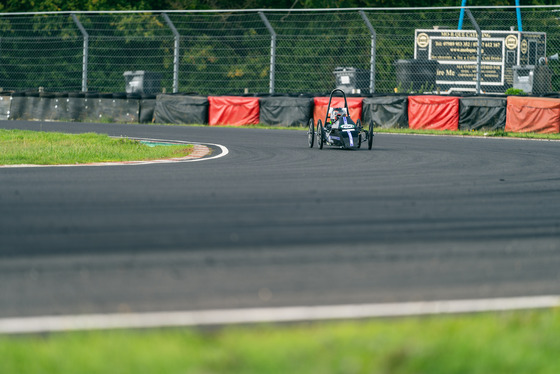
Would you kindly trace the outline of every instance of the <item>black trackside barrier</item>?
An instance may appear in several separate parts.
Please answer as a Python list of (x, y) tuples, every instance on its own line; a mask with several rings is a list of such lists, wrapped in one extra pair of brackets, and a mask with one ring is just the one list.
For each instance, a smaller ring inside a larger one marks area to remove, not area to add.
[(402, 95), (397, 95), (393, 96), (376, 96), (363, 98), (362, 107), (362, 116), (364, 125), (369, 123), (374, 120), (375, 126), (385, 128), (408, 128), (408, 96)]
[(268, 97), (263, 97), (259, 98), (260, 106), (260, 122), (267, 125), (300, 126), (306, 126), (313, 113), (313, 98), (307, 97), (293, 97), (272, 96)]
[(208, 112), (209, 104), (207, 96), (193, 96), (161, 94), (157, 96), (154, 112), (154, 123), (161, 123), (188, 124), (208, 124)]
[(459, 101), (459, 130), (485, 130), (492, 131), (505, 129), (506, 119), (507, 99), (504, 97), (462, 97)]
[(68, 97), (68, 93), (54, 93), (51, 99), (51, 110), (49, 114), (49, 118), (44, 118), (48, 120), (48, 119), (58, 121), (67, 121), (71, 120), (68, 109), (69, 98)]
[(139, 122), (144, 123), (149, 123), (154, 121), (154, 113), (156, 105), (156, 95), (142, 94), (140, 100), (140, 107)]
[(81, 92), (69, 92), (68, 95), (67, 108), (67, 112), (70, 121), (83, 121), (85, 117), (86, 104), (85, 97), (85, 93)]
[(124, 99), (129, 97), (138, 99), (140, 96), (139, 94), (122, 92), (118, 92), (116, 93), (112, 93), (112, 98), (117, 99)]
[(33, 96), (29, 96), (24, 92), (14, 92), (12, 95), (12, 101), (10, 113), (10, 119), (21, 120), (31, 120), (33, 115), (32, 110), (33, 110), (33, 106), (38, 99), (38, 97)]
[(32, 109), (32, 119), (46, 120), (52, 118), (55, 112), (54, 104), (54, 100), (55, 96), (54, 93), (39, 93), (39, 98), (36, 102), (31, 109)]
[[(149, 94), (102, 93), (92, 92), (47, 93), (29, 92), (6, 92), (3, 96), (0, 92), (0, 119), (62, 121), (70, 121), (144, 122), (198, 124), (207, 124), (209, 105), (207, 96), (193, 96), (181, 94), (172, 95), (161, 94), (157, 96)], [(260, 111), (260, 122), (267, 125), (306, 126), (313, 113), (313, 94), (294, 95), (259, 95)], [(507, 101), (506, 97), (486, 96), (462, 96), (459, 101), (459, 129), (464, 130), (498, 130), (505, 129)], [(408, 95), (388, 95), (382, 96), (365, 97), (362, 104), (362, 123), (367, 124), (373, 120), (377, 126), (385, 128), (408, 128)]]
[(37, 109), (40, 105), (42, 106), (40, 102), (41, 100), (39, 92), (26, 92), (25, 99), (25, 104), (24, 106), (25, 110), (24, 115), (28, 118), (23, 118), (26, 119), (32, 120), (37, 118), (39, 112)]
[[(53, 120), (57, 119), (56, 113), (58, 109), (58, 101), (61, 101), (61, 98), (56, 98), (54, 93), (41, 93), (28, 94), (21, 92), (23, 93), (12, 93), (12, 102), (9, 119), (18, 120)], [(60, 107), (63, 107), (62, 102)]]
[(123, 122), (138, 122), (139, 114), (140, 99), (128, 99), (126, 95), (118, 94), (116, 99), (112, 93), (108, 94), (75, 92), (65, 93), (35, 93), (13, 93), (11, 100), (9, 119), (20, 120), (94, 121)]
[(85, 114), (84, 121), (121, 122), (121, 123), (132, 122), (138, 122), (139, 118), (139, 112), (140, 106), (139, 99), (127, 99), (126, 94), (122, 95), (118, 94), (112, 94), (110, 98), (100, 94), (95, 98), (85, 98)]

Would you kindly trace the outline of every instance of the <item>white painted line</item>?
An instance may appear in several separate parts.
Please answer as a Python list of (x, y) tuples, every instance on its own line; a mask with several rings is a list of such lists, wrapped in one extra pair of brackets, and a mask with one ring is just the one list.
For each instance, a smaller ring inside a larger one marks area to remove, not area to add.
[(211, 160), (220, 158), (226, 156), (229, 152), (228, 148), (224, 146), (219, 144), (207, 143), (191, 143), (193, 142), (189, 143), (194, 145), (198, 144), (203, 145), (207, 145), (214, 146), (220, 148), (221, 152), (221, 153), (215, 156), (208, 157), (196, 159), (189, 160), (188, 162), (194, 162)]
[(435, 301), (376, 304), (359, 304), (343, 305), (240, 309), (161, 312), (145, 313), (76, 315), (11, 318), (0, 319), (0, 334), (32, 333), (79, 330), (173, 327), (263, 323), (291, 322), (382, 317), (392, 317), (499, 311), (559, 307), (560, 303), (560, 295), (486, 299)]
[(225, 156), (229, 154), (228, 148), (224, 146), (219, 144), (184, 141), (170, 140), (157, 139), (147, 138), (142, 138), (133, 137), (129, 138), (142, 141), (165, 142), (184, 144), (196, 145), (211, 146), (217, 147), (221, 150), (220, 154), (214, 156), (194, 159), (186, 160), (182, 162), (194, 162), (210, 160), (217, 159)]

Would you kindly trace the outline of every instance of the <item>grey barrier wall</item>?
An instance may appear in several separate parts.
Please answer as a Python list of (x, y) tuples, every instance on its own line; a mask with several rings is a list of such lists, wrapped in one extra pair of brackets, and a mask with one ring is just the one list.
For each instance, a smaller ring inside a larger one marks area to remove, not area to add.
[(26, 96), (25, 93), (12, 93), (12, 100), (10, 112), (10, 119), (14, 119), (29, 120), (34, 119), (33, 111), (36, 104), (38, 98), (30, 96)]
[(507, 97), (462, 97), (459, 102), (459, 130), (488, 130), (493, 131), (505, 129), (506, 121)]
[(72, 121), (82, 121), (85, 117), (85, 106), (86, 108), (85, 99), (85, 93), (81, 92), (69, 92), (68, 97), (66, 111), (63, 115), (68, 115)]
[(171, 95), (162, 94), (157, 96), (154, 112), (154, 122), (157, 123), (194, 124), (208, 124), (208, 111), (209, 103), (207, 97), (203, 96)]
[(11, 96), (0, 96), (0, 120), (5, 120), (9, 119), (11, 104)]
[(125, 95), (106, 94), (101, 98), (99, 94), (69, 93), (12, 93), (10, 104), (8, 119), (21, 120), (46, 120), (75, 121), (139, 122), (140, 100), (129, 98)]
[(153, 122), (154, 118), (154, 113), (156, 105), (156, 95), (142, 95), (140, 102), (140, 107), (139, 122), (144, 123)]
[(260, 106), (260, 122), (267, 125), (300, 126), (305, 126), (313, 114), (313, 98), (307, 97), (263, 97), (259, 98)]
[[(0, 89), (14, 91), (37, 90), (40, 86), (47, 92), (145, 92), (142, 88), (157, 87), (157, 93), (197, 92), (203, 95), (216, 95), (264, 92), (271, 93), (329, 92), (338, 85), (368, 93), (390, 94), (396, 91), (409, 93), (438, 92), (442, 80), (466, 81), (473, 91), (478, 82), (483, 93), (504, 94), (505, 87), (514, 85), (511, 64), (533, 66), (536, 86), (546, 91), (560, 92), (560, 62), (546, 58), (560, 52), (559, 6), (521, 6), (522, 24), (516, 17), (516, 6), (467, 6), (470, 16), (460, 23), (461, 7), (427, 8), (272, 9), (262, 10), (88, 12), (0, 13)], [(131, 87), (126, 74), (132, 72), (141, 74)], [(422, 51), (431, 53), (427, 60), (416, 55)]]
[(100, 94), (95, 97), (88, 97), (84, 98), (85, 110), (85, 117), (82, 121), (111, 122), (138, 122), (139, 120), (140, 109), (139, 96), (135, 98), (128, 98), (126, 94)]
[(404, 95), (397, 95), (393, 96), (377, 96), (368, 98), (364, 98), (362, 105), (362, 110), (363, 122), (367, 124), (372, 120), (378, 127), (387, 128), (408, 128), (408, 97)]

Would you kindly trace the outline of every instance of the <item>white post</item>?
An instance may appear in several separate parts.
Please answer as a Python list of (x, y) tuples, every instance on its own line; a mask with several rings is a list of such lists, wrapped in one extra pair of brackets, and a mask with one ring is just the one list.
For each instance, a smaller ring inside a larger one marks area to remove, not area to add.
[(259, 10), (259, 14), (261, 18), (271, 35), (270, 68), (270, 72), (269, 93), (272, 94), (275, 92), (275, 68), (276, 46), (276, 34), (272, 26), (263, 12)]
[(89, 36), (87, 32), (77, 17), (73, 12), (71, 16), (73, 20), (79, 29), (84, 39), (83, 43), (83, 47), (82, 80), (82, 92), (87, 92), (88, 88), (87, 89), (88, 66), (88, 54)]
[(376, 50), (376, 32), (363, 10), (360, 10), (359, 12), (367, 27), (370, 32), (371, 36), (371, 40), (370, 63), (370, 94), (374, 93), (375, 89), (375, 72)]
[(173, 93), (177, 93), (179, 90), (179, 70), (180, 52), (179, 47), (180, 49), (180, 35), (176, 28), (166, 13), (162, 13), (163, 18), (172, 31), (174, 35), (174, 51), (173, 74)]

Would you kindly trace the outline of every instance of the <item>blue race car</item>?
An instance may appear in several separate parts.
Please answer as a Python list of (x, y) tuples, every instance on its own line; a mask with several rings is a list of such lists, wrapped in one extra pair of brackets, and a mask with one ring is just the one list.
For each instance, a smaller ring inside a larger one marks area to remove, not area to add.
[[(309, 121), (308, 138), (309, 147), (312, 148), (316, 136), (318, 148), (322, 149), (324, 144), (338, 147), (344, 149), (357, 149), (361, 147), (361, 143), (367, 141), (369, 150), (372, 150), (373, 140), (373, 122), (370, 122), (369, 131), (365, 131), (359, 118), (355, 123), (350, 117), (345, 92), (339, 89), (336, 89), (331, 92), (328, 104), (324, 127), (320, 119), (317, 121), (316, 132), (312, 117)], [(335, 92), (339, 92), (343, 94), (345, 107), (341, 108), (331, 107), (332, 97)]]

